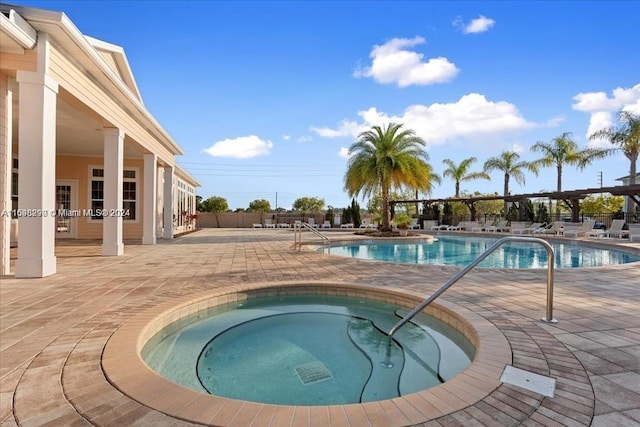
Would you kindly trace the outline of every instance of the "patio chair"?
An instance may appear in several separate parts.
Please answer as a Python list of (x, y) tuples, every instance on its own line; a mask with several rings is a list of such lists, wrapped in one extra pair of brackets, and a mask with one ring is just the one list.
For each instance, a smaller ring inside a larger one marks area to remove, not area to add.
[(262, 228), (262, 224), (260, 223), (253, 223), (252, 226), (253, 224), (253, 228)]
[(625, 222), (623, 219), (613, 219), (610, 227), (607, 231), (609, 237), (623, 238), (629, 235), (629, 230), (622, 230)]
[[(461, 221), (457, 223), (459, 224), (446, 226), (445, 230), (452, 231), (459, 231), (463, 229), (465, 225), (465, 221)], [(442, 225), (439, 227), (443, 227)]]
[(419, 221), (418, 218), (412, 218), (412, 221), (410, 225), (409, 226), (410, 229), (420, 229), (420, 226), (418, 222)]
[(511, 228), (508, 224), (508, 220), (500, 220), (496, 225), (492, 225), (488, 227), (487, 227), (486, 231), (491, 232), (509, 232)]
[(264, 227), (267, 228), (275, 228), (275, 224), (273, 223), (271, 219), (265, 219), (264, 223)]
[(519, 235), (528, 234), (533, 234), (533, 231), (538, 229), (542, 227), (542, 223), (533, 223), (528, 226), (520, 228), (514, 228), (512, 231), (513, 234), (521, 234)]
[(321, 227), (324, 229), (327, 228), (331, 228), (331, 224), (330, 221), (326, 220), (325, 220), (322, 225)]
[[(579, 223), (570, 223), (566, 224), (563, 235), (566, 237), (571, 237), (576, 238), (580, 236), (586, 236), (586, 233), (590, 232), (595, 224), (595, 220), (587, 220), (581, 224)], [(568, 228), (566, 227), (571, 224), (575, 224)]]
[(558, 235), (562, 232), (558, 223), (553, 222), (549, 227), (541, 227), (534, 231), (532, 234), (537, 234), (554, 235)]
[(474, 221), (476, 222), (471, 222), (468, 226), (472, 232), (482, 232), (486, 230), (486, 228), (485, 223), (478, 221)]
[(629, 231), (628, 229), (629, 234), (629, 238), (630, 242), (640, 242), (640, 224), (629, 224)]
[(510, 228), (510, 232), (513, 234), (523, 234), (523, 230), (528, 228), (529, 226), (530, 228), (531, 223), (526, 221), (512, 221), (511, 224)]
[(308, 218), (307, 221), (308, 225), (312, 227), (313, 228), (319, 228), (319, 225), (315, 223), (315, 219), (311, 217), (312, 218)]

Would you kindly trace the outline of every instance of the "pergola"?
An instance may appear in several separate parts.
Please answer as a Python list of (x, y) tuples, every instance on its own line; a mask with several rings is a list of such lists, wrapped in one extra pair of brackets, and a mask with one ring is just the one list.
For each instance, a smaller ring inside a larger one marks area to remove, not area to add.
[(617, 196), (626, 196), (640, 207), (640, 184), (634, 185), (592, 188), (557, 192), (544, 192), (502, 196), (498, 195), (492, 196), (462, 197), (458, 198), (434, 199), (394, 200), (389, 202), (392, 210), (396, 204), (417, 203), (423, 203), (429, 205), (436, 203), (453, 202), (461, 202), (467, 205), (471, 214), (471, 220), (475, 220), (476, 216), (476, 203), (480, 201), (501, 200), (514, 203), (518, 205), (530, 199), (539, 198), (546, 198), (554, 200), (562, 200), (571, 210), (571, 218), (573, 222), (578, 222), (579, 218), (580, 205), (580, 201), (590, 195), (606, 193)]

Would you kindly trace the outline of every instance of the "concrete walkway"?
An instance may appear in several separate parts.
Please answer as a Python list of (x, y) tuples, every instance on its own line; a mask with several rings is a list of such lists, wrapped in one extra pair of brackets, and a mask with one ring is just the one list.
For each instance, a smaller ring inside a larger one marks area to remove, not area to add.
[[(58, 274), (44, 279), (0, 278), (0, 424), (5, 425), (184, 425), (188, 423), (147, 407), (127, 397), (109, 383), (102, 370), (101, 356), (107, 340), (122, 324), (144, 309), (174, 297), (253, 282), (335, 282), (410, 289), (427, 295), (455, 273), (458, 268), (405, 265), (340, 258), (307, 251), (292, 251), (293, 234), (290, 230), (266, 229), (206, 229), (155, 246), (127, 245), (123, 257), (101, 257), (98, 242), (57, 242)], [(567, 425), (624, 426), (640, 425), (640, 264), (556, 271), (555, 326), (541, 322), (545, 303), (545, 270), (474, 270), (441, 298), (463, 306), (493, 323), (500, 329), (511, 345), (513, 366), (557, 378), (556, 397), (548, 398), (504, 383), (479, 402), (470, 402), (468, 407), (426, 423), (435, 426)], [(312, 412), (300, 425), (391, 425), (390, 411), (411, 421), (411, 412), (420, 410), (419, 406), (398, 408), (381, 405), (376, 417), (338, 416), (326, 406)], [(293, 411), (282, 414), (243, 414), (230, 420), (230, 425), (296, 425), (300, 422)], [(640, 252), (640, 245), (629, 246)]]

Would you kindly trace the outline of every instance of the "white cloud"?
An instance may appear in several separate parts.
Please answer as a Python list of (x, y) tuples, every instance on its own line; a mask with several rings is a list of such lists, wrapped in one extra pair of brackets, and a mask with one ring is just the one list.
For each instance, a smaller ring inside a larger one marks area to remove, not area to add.
[(348, 153), (349, 149), (350, 148), (345, 147), (341, 147), (339, 151), (338, 156), (344, 159), (348, 159), (350, 157)]
[[(617, 88), (612, 91), (612, 97), (610, 97), (604, 92), (590, 92), (580, 93), (573, 97), (575, 103), (571, 106), (575, 110), (586, 112), (591, 114), (589, 126), (586, 134), (587, 138), (593, 133), (601, 129), (611, 127), (615, 121), (615, 113), (620, 110), (631, 111), (629, 112), (640, 114), (640, 84), (637, 84), (630, 88)], [(597, 142), (591, 142), (591, 145), (602, 145)]]
[(457, 17), (452, 24), (457, 27), (460, 27), (464, 34), (477, 34), (485, 32), (489, 30), (495, 24), (495, 20), (486, 17), (480, 14), (479, 17), (466, 24), (462, 21), (461, 17)]
[(346, 136), (350, 135), (353, 136), (357, 136), (362, 130), (362, 125), (361, 125), (354, 121), (350, 121), (345, 119), (346, 120), (341, 121), (337, 128), (333, 129), (326, 127), (319, 128), (311, 126), (310, 130), (314, 132), (323, 137), (329, 138), (333, 138)]
[(512, 147), (511, 151), (515, 153), (519, 154), (523, 153), (524, 149), (525, 148), (521, 145), (516, 143), (517, 144), (513, 144)]
[(214, 157), (224, 157), (240, 159), (245, 159), (268, 155), (273, 147), (273, 143), (268, 140), (263, 140), (255, 135), (251, 135), (232, 139), (226, 139), (215, 143), (210, 147), (204, 150), (205, 152)]
[(287, 134), (285, 134), (281, 137), (285, 140), (290, 140), (291, 136)]
[(296, 141), (301, 143), (308, 142), (312, 141), (313, 139), (312, 137), (308, 136), (304, 135), (306, 136), (300, 136)]
[(352, 75), (356, 77), (372, 77), (376, 82), (386, 84), (395, 83), (400, 87), (406, 87), (412, 85), (426, 85), (447, 82), (453, 79), (459, 72), (458, 68), (445, 57), (431, 58), (424, 62), (424, 54), (406, 49), (426, 42), (421, 36), (410, 39), (395, 38), (382, 45), (375, 45), (369, 56), (372, 60), (371, 67), (357, 68)]
[(458, 101), (451, 103), (436, 103), (429, 105), (412, 105), (406, 108), (401, 115), (392, 115), (379, 111), (374, 107), (358, 112), (361, 119), (360, 123), (344, 120), (340, 123), (336, 129), (326, 128), (311, 128), (321, 136), (330, 138), (341, 137), (356, 137), (361, 132), (375, 125), (382, 125), (390, 122), (403, 123), (405, 127), (413, 130), (430, 145), (440, 145), (454, 139), (465, 138), (491, 137), (505, 133), (525, 130), (539, 125), (529, 122), (521, 116), (516, 106), (504, 101), (496, 102), (488, 101), (483, 94), (471, 93), (461, 97)]

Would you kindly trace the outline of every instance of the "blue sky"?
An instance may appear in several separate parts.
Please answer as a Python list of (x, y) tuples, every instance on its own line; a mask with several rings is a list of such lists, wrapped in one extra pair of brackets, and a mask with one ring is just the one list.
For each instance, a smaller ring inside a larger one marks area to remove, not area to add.
[[(427, 141), (427, 151), (435, 171), (441, 174), (445, 157), (457, 163), (474, 155), (478, 160), (473, 170), (480, 171), (485, 160), (507, 150), (519, 150), (523, 160), (535, 160), (538, 155), (529, 151), (529, 146), (570, 131), (580, 147), (586, 147), (588, 133), (611, 124), (616, 112), (623, 108), (640, 114), (640, 25), (640, 1), (507, 2), (295, 1), (224, 2), (90, 1), (24, 1), (17, 4), (65, 12), (84, 34), (124, 47), (146, 106), (187, 153), (177, 161), (201, 182), (200, 196), (225, 196), (231, 208), (246, 208), (251, 200), (266, 199), (276, 206), (290, 208), (295, 199), (306, 196), (323, 198), (328, 206), (343, 207), (351, 200), (342, 188), (347, 161), (344, 154), (360, 131), (389, 121), (402, 122)], [(563, 190), (598, 186), (601, 171), (604, 186), (618, 185), (615, 179), (628, 174), (630, 162), (620, 153), (579, 171), (567, 166), (563, 175)], [(537, 176), (527, 173), (525, 186), (512, 183), (512, 193), (556, 190), (556, 169), (547, 167)], [(490, 180), (462, 183), (462, 191), (502, 192), (503, 178), (497, 171)], [(432, 191), (431, 197), (453, 196), (455, 183), (446, 179)]]

